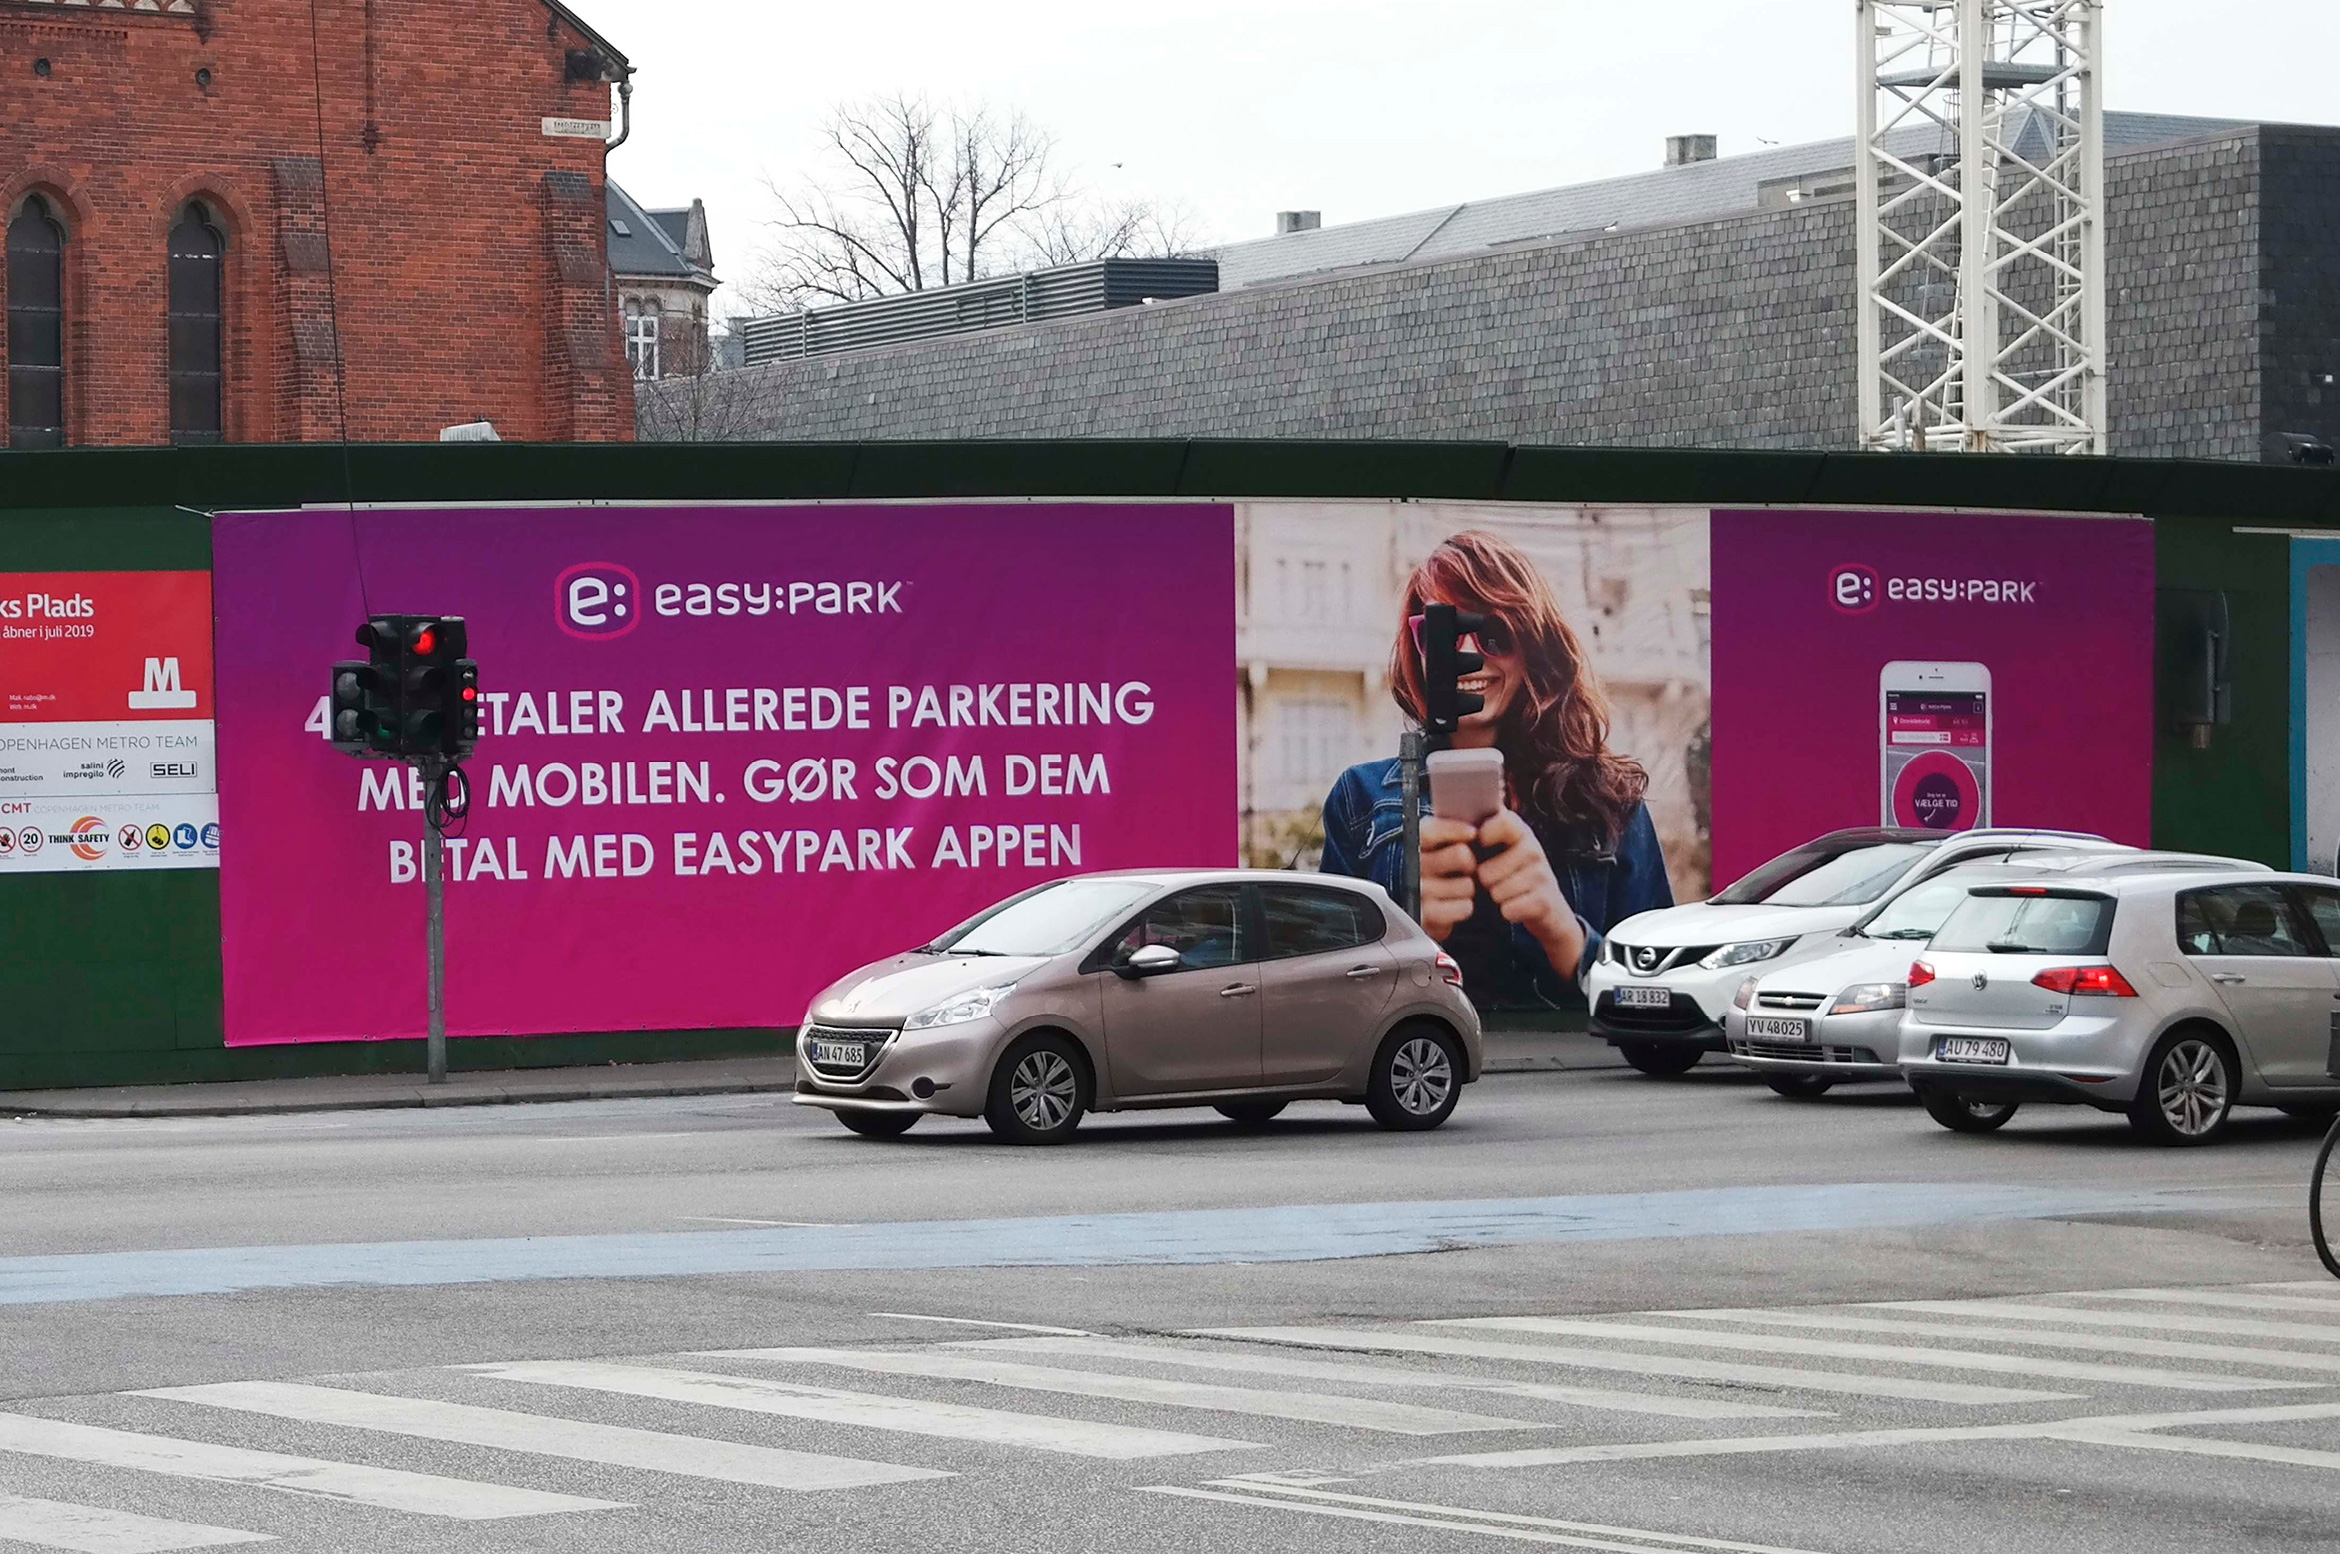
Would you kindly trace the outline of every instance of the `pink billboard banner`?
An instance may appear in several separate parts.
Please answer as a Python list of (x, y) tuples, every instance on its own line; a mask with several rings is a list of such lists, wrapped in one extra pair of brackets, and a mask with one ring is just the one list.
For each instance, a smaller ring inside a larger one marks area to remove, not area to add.
[(220, 810), (226, 1023), (230, 1045), (415, 1037), (424, 1031), (420, 789), (402, 766), (341, 755), (324, 738), (328, 664), (359, 654), (351, 634), (369, 612), (465, 615), (486, 705), (467, 821), (447, 846), (448, 1021), (454, 1036), (795, 1025), (815, 990), (856, 965), (919, 943), (1012, 891), (1069, 873), (1121, 867), (1230, 866), (1237, 856), (1233, 512), (1227, 505), (998, 505), (320, 511), (221, 515), (214, 524)]
[(1885, 824), (1962, 831), (1986, 825), (2071, 828), (2142, 846), (2151, 832), (2155, 543), (2145, 520), (1964, 513), (1718, 510), (1711, 515), (1714, 879), (1728, 881), (1794, 845), (1836, 828)]

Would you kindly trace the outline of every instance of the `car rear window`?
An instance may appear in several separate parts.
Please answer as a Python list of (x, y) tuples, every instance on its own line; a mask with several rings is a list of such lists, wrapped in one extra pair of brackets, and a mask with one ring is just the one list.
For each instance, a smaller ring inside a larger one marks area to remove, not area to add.
[(1944, 952), (2102, 956), (2109, 945), (2115, 903), (2108, 897), (2076, 892), (2028, 891), (2018, 894), (2005, 889), (1978, 890), (1951, 913), (1931, 942), (1932, 950)]
[(1268, 959), (1282, 958), (1354, 948), (1382, 938), (1387, 929), (1379, 910), (1355, 891), (1271, 885), (1262, 887), (1261, 899), (1266, 925)]

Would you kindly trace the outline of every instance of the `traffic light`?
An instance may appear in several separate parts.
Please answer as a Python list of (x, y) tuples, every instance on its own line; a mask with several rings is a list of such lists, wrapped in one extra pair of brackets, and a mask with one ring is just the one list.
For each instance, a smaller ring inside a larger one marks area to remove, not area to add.
[(467, 646), (466, 624), (461, 617), (419, 617), (403, 617), (400, 639), (400, 754), (407, 758), (444, 754), (452, 749), (459, 726), (458, 666)]
[(390, 754), (394, 748), (397, 719), (394, 680), (383, 670), (369, 661), (346, 661), (333, 664), (329, 738), (335, 747), (351, 755)]
[(334, 664), (330, 740), (348, 753), (411, 760), (442, 756), (461, 758), (470, 754), (478, 739), (478, 665), (464, 656), (468, 645), (466, 625), (462, 617), (387, 615), (373, 617), (358, 628), (355, 640), (369, 651), (369, 661)]
[(476, 660), (461, 658), (454, 664), (455, 699), (450, 708), (446, 753), (458, 761), (469, 757), (475, 748), (480, 734), (479, 669)]
[(1457, 731), (1461, 717), (1483, 710), (1483, 697), (1459, 690), (1457, 681), (1485, 667), (1481, 653), (1460, 651), (1457, 645), (1464, 636), (1476, 638), (1491, 624), (1488, 616), (1460, 610), (1449, 604), (1425, 604), (1423, 611), (1422, 651), (1424, 683), (1424, 732), (1435, 739), (1449, 738)]

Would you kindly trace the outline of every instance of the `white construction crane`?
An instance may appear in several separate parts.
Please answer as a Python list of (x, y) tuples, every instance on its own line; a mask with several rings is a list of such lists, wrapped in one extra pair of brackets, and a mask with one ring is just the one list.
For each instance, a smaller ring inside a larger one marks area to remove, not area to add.
[(1858, 0), (1857, 250), (1860, 446), (1866, 449), (2107, 453), (2101, 0)]

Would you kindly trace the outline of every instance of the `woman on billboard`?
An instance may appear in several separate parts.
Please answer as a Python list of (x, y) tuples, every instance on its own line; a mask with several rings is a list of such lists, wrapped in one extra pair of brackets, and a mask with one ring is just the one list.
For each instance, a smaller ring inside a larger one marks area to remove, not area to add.
[[(1462, 966), (1466, 991), (1481, 1008), (1583, 1007), (1582, 979), (1612, 923), (1673, 902), (1655, 830), (1642, 798), (1648, 781), (1641, 765), (1608, 749), (1608, 701), (1543, 576), (1520, 548), (1485, 532), (1465, 532), (1448, 538), (1421, 563), (1408, 582), (1391, 664), (1392, 695), (1405, 715), (1418, 724), (1425, 711), (1420, 633), (1424, 605), (1445, 603), (1490, 619), (1474, 645), (1486, 666), (1461, 682), (1485, 704), (1460, 722), (1455, 748), (1495, 748), (1503, 755), (1504, 804), (1477, 826), (1425, 814), (1420, 825), (1422, 925)], [(1403, 884), (1401, 763), (1390, 759), (1354, 765), (1336, 781), (1324, 808), (1323, 870), (1373, 879), (1395, 895)]]

